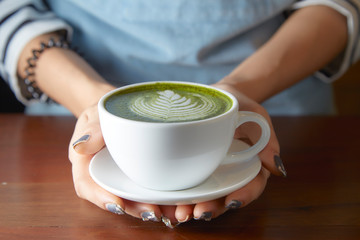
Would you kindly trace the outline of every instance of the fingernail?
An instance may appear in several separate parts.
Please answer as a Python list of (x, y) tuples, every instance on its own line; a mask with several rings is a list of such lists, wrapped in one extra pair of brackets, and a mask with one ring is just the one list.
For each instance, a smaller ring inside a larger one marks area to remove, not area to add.
[(229, 209), (237, 209), (241, 207), (242, 204), (243, 203), (237, 200), (233, 200), (228, 204), (227, 203), (226, 208)]
[(77, 140), (72, 144), (72, 146), (75, 150), (75, 147), (81, 143), (87, 142), (90, 138), (90, 136), (91, 135), (88, 134), (84, 135)]
[(113, 203), (107, 203), (106, 206), (107, 210), (111, 212), (119, 215), (123, 215), (125, 212), (121, 206), (117, 204)]
[(150, 212), (146, 211), (148, 212), (143, 212), (141, 213), (141, 217), (143, 221), (151, 221), (158, 222), (160, 221), (159, 218), (156, 217), (155, 213), (151, 211)]
[(212, 217), (212, 212), (205, 212), (198, 218), (193, 218), (196, 220), (200, 220), (211, 221)]
[(176, 219), (178, 220), (178, 224), (184, 223), (188, 221), (190, 219), (190, 215), (187, 215), (185, 219)]
[(161, 219), (164, 224), (168, 227), (172, 229), (176, 226), (173, 226), (169, 218), (168, 218), (164, 216), (163, 215)]
[(281, 173), (284, 176), (282, 177), (286, 177), (287, 175), (287, 173), (284, 166), (283, 162), (280, 157), (281, 156), (275, 155), (274, 158), (275, 164), (277, 168)]
[(189, 221), (190, 217), (190, 215), (187, 215), (185, 219), (177, 219), (178, 223), (174, 226), (179, 226), (179, 225), (188, 221)]

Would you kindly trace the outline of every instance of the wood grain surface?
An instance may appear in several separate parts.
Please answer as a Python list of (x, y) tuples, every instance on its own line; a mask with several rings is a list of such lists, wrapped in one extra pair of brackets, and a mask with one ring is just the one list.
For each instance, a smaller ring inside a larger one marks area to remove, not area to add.
[(245, 208), (231, 211), (209, 222), (193, 220), (170, 230), (161, 223), (144, 222), (126, 215), (119, 216), (102, 210), (92, 204), (77, 197), (73, 189), (70, 163), (67, 157), (67, 148), (76, 120), (71, 117), (32, 117), (19, 114), (0, 114), (0, 239), (8, 240), (19, 239), (133, 239), (176, 239), (180, 240), (197, 239), (336, 239), (360, 239), (360, 117), (274, 117), (273, 122), (282, 148), (281, 154), (288, 172), (288, 178), (271, 177), (264, 193), (260, 198)]

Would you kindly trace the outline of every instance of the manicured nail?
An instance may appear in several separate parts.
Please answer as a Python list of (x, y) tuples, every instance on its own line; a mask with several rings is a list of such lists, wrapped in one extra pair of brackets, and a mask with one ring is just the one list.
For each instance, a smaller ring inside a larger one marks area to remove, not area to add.
[(243, 203), (237, 200), (232, 200), (227, 206), (226, 204), (226, 208), (229, 209), (237, 209), (241, 207), (242, 204)]
[(198, 218), (193, 218), (196, 220), (200, 220), (211, 221), (212, 217), (212, 212), (205, 212)]
[(187, 222), (190, 218), (190, 215), (187, 215), (185, 219), (177, 219), (178, 221), (178, 225), (182, 223), (183, 223)]
[(164, 224), (168, 227), (172, 229), (176, 226), (173, 225), (172, 224), (169, 218), (168, 218), (164, 216), (163, 215), (161, 219)]
[(279, 156), (277, 155), (275, 155), (274, 158), (275, 164), (277, 168), (281, 173), (284, 176), (282, 177), (286, 177), (287, 175), (287, 173), (284, 166), (283, 162)]
[(117, 204), (113, 203), (107, 203), (106, 206), (107, 210), (111, 212), (119, 215), (123, 215), (125, 212), (121, 206)]
[(154, 212), (142, 212), (141, 215), (142, 220), (145, 221), (151, 221), (158, 222), (160, 221), (159, 218), (157, 218)]
[(90, 136), (91, 135), (87, 134), (85, 135), (84, 135), (77, 140), (72, 144), (72, 146), (75, 150), (75, 147), (81, 143), (83, 143), (89, 141), (90, 137)]

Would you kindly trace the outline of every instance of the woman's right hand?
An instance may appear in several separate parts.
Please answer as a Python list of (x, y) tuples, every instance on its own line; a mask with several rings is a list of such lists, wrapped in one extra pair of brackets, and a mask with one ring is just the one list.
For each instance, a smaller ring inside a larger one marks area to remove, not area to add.
[(90, 176), (89, 171), (89, 165), (93, 156), (105, 146), (100, 127), (98, 114), (97, 105), (93, 105), (85, 110), (78, 118), (72, 138), (69, 147), (69, 158), (72, 164), (72, 171), (75, 190), (79, 197), (89, 201), (94, 204), (103, 209), (118, 214), (122, 214), (126, 213), (134, 217), (152, 221), (160, 221), (162, 214), (159, 206), (143, 203), (138, 203), (120, 198), (114, 195), (97, 185)]

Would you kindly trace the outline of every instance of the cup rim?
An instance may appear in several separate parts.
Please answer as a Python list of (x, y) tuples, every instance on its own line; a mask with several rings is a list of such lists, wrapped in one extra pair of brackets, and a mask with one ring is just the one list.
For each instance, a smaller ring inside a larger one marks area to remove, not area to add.
[[(98, 109), (100, 114), (100, 110), (107, 115), (117, 119), (123, 121), (130, 123), (144, 124), (153, 125), (181, 125), (201, 123), (217, 120), (229, 114), (235, 110), (237, 111), (238, 107), (238, 102), (236, 98), (229, 92), (219, 88), (212, 86), (200, 83), (181, 81), (175, 81), (165, 80), (163, 81), (153, 81), (136, 83), (123, 86), (112, 90), (103, 95), (98, 102)], [(181, 122), (151, 122), (128, 119), (114, 114), (105, 109), (105, 100), (111, 95), (119, 91), (138, 86), (156, 84), (158, 83), (167, 83), (180, 84), (196, 86), (204, 87), (210, 89), (220, 92), (224, 94), (232, 100), (232, 105), (230, 109), (223, 113), (212, 117), (198, 120), (187, 121)]]

